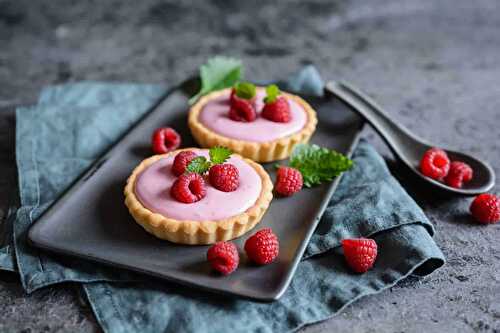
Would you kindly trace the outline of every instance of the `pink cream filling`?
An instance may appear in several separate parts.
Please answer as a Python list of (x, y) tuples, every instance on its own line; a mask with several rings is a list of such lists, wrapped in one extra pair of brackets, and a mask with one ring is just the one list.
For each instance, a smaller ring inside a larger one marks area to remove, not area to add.
[[(206, 178), (207, 195), (198, 202), (189, 204), (178, 202), (170, 195), (171, 186), (177, 178), (170, 170), (175, 156), (170, 156), (156, 161), (140, 173), (136, 179), (135, 188), (135, 193), (139, 201), (148, 209), (161, 215), (179, 220), (191, 220), (195, 221), (212, 220), (217, 220), (231, 217), (242, 213), (255, 204), (261, 192), (262, 185), (260, 176), (253, 168), (239, 157), (232, 156), (228, 162), (236, 166), (239, 172), (240, 184), (237, 190), (233, 192), (223, 192), (212, 187)], [(208, 157), (208, 150), (195, 150), (196, 154)]]
[[(199, 116), (199, 121), (206, 127), (213, 131), (226, 137), (245, 141), (258, 142), (264, 142), (271, 141), (294, 134), (302, 129), (305, 125), (307, 121), (307, 115), (301, 105), (291, 99), (288, 100), (292, 117), (291, 121), (287, 123), (282, 123), (274, 122), (258, 116), (254, 122), (240, 122), (231, 120), (228, 116), (229, 110), (229, 102), (230, 92), (227, 93), (215, 99), (209, 101), (203, 108)], [(263, 100), (265, 93), (264, 89), (257, 89), (255, 107), (259, 115), (264, 105)]]

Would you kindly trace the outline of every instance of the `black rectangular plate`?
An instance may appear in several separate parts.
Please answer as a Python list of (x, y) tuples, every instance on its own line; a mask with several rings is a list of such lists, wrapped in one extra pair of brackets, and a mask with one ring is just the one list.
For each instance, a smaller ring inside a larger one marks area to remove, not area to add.
[[(183, 138), (184, 147), (195, 145), (187, 127), (188, 97), (182, 89), (178, 88), (162, 98), (157, 105), (71, 186), (30, 228), (28, 238), (34, 246), (54, 252), (72, 255), (148, 274), (187, 285), (194, 286), (207, 290), (263, 301), (276, 300), (285, 292), (310, 239), (330, 198), (339, 182), (339, 177), (334, 182), (304, 190), (291, 198), (275, 198), (260, 224), (255, 228), (271, 227), (280, 239), (280, 255), (275, 263), (265, 266), (257, 267), (248, 263), (243, 254), (238, 270), (226, 277), (221, 277), (213, 273), (205, 260), (208, 246), (191, 246), (179, 245), (157, 239), (146, 232), (133, 220), (124, 204), (123, 190), (127, 177), (139, 162), (150, 155), (150, 137), (155, 128), (166, 125), (176, 128)], [(318, 112), (319, 125), (311, 141), (349, 155), (356, 145), (362, 126), (362, 121), (337, 101), (317, 98), (307, 98)], [(241, 250), (248, 234), (234, 241)], [(264, 167), (274, 177), (274, 164), (270, 163)]]

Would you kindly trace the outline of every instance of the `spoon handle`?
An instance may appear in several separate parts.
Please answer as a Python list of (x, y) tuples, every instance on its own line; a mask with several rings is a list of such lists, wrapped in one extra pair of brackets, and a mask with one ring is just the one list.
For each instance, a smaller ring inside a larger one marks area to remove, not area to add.
[(415, 150), (422, 150), (417, 147), (422, 147), (422, 140), (413, 135), (409, 130), (393, 121), (370, 97), (346, 83), (342, 83), (331, 81), (325, 85), (325, 90), (338, 98), (366, 120), (380, 135), (386, 142), (396, 155), (409, 165), (414, 165), (415, 161), (420, 157), (422, 152)]

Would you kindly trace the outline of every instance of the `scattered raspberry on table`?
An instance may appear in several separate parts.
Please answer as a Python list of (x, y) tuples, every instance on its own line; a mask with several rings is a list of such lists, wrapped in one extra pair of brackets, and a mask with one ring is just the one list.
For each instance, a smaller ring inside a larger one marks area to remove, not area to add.
[(484, 193), (479, 195), (475, 198), (471, 204), (470, 209), (471, 214), (475, 218), (477, 222), (484, 224), (492, 224), (496, 223), (500, 221), (500, 198), (493, 194)]
[(298, 192), (302, 189), (303, 183), (303, 179), (302, 175), (299, 170), (290, 167), (280, 166), (277, 171), (277, 176), (275, 185), (275, 189), (277, 193), (283, 196), (290, 196)]
[(173, 129), (168, 127), (159, 128), (153, 133), (152, 138), (152, 149), (155, 154), (163, 154), (167, 153), (176, 149), (180, 146), (181, 142), (181, 138), (179, 134)]
[(355, 239), (346, 239), (342, 240), (342, 245), (344, 253), (345, 258), (347, 263), (352, 270), (358, 273), (363, 273), (369, 270), (373, 265), (376, 259), (377, 255), (377, 244), (373, 239), (361, 238)]
[(218, 242), (209, 248), (207, 255), (207, 259), (210, 263), (213, 269), (219, 272), (224, 275), (230, 274), (236, 270), (239, 264), (239, 256), (237, 248), (232, 242)]
[(260, 265), (268, 264), (272, 262), (276, 259), (279, 254), (279, 241), (277, 236), (273, 232), (271, 228), (264, 228), (248, 238), (245, 244), (244, 248), (247, 255), (250, 260)]

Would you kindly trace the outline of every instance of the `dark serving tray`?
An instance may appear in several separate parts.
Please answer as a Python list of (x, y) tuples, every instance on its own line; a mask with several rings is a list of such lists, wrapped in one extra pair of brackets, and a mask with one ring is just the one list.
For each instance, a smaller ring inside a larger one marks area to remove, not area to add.
[[(194, 286), (202, 289), (264, 301), (276, 300), (284, 293), (292, 278), (297, 266), (331, 196), (339, 182), (339, 177), (331, 183), (304, 190), (291, 198), (275, 198), (260, 224), (254, 230), (234, 241), (240, 249), (250, 234), (264, 227), (271, 227), (280, 239), (280, 255), (275, 263), (258, 267), (246, 262), (246, 257), (242, 253), (240, 267), (230, 276), (222, 277), (212, 272), (206, 261), (207, 246), (193, 246), (179, 245), (157, 239), (145, 231), (133, 220), (124, 204), (123, 190), (127, 177), (139, 162), (150, 155), (150, 135), (158, 127), (166, 125), (176, 128), (182, 136), (184, 147), (195, 145), (187, 127), (188, 96), (182, 85), (165, 96), (131, 129), (84, 173), (30, 228), (28, 237), (32, 245), (47, 250), (76, 256), (148, 274), (186, 285)], [(330, 99), (307, 98), (318, 112), (319, 125), (311, 141), (349, 155), (357, 143), (362, 124), (361, 120), (338, 101)], [(267, 171), (274, 177), (274, 162), (265, 165)]]

